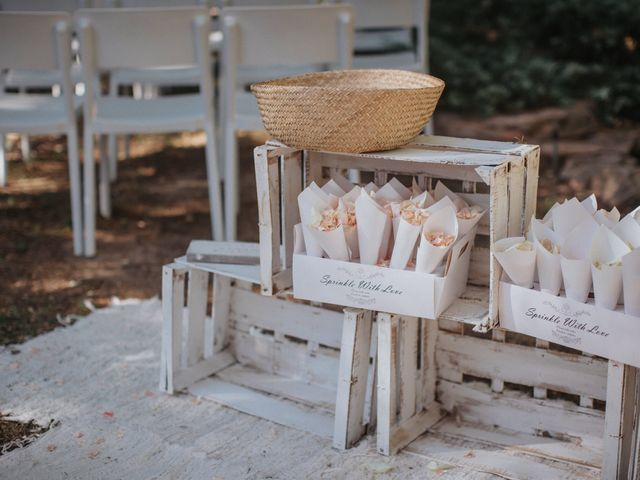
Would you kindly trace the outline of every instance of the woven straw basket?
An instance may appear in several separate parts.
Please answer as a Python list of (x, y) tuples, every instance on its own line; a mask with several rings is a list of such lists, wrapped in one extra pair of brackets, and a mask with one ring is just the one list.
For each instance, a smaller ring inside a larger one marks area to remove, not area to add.
[(251, 89), (256, 97), (264, 126), (273, 137), (287, 145), (296, 148), (351, 153), (358, 153), (393, 149), (406, 143), (419, 134), (432, 115), (444, 87), (444, 82), (432, 76), (407, 71), (377, 69), (373, 70), (350, 70), (315, 73), (291, 77), (254, 84)]

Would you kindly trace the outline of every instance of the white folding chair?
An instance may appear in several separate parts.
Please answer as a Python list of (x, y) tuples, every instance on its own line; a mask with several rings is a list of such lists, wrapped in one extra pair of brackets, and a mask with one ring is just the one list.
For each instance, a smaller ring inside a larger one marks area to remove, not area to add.
[(6, 133), (33, 134), (67, 134), (74, 254), (79, 255), (83, 254), (82, 229), (81, 192), (77, 129), (72, 85), (70, 77), (71, 61), (71, 19), (67, 13), (16, 13), (0, 12), (0, 62), (0, 69), (19, 69), (44, 71), (56, 71), (61, 81), (61, 96), (55, 97), (46, 95), (6, 94), (0, 88), (0, 186), (6, 185), (7, 165), (4, 153), (4, 137)]
[(221, 86), (221, 125), (224, 151), (225, 205), (225, 228), (228, 241), (235, 239), (238, 208), (238, 159), (236, 129), (263, 129), (255, 99), (246, 89), (247, 77), (253, 81), (291, 73), (294, 68), (314, 65), (314, 70), (332, 68), (350, 68), (353, 48), (353, 37), (352, 9), (347, 5), (320, 5), (314, 6), (230, 7), (222, 10), (222, 26), (223, 36)]
[[(208, 43), (210, 25), (206, 9), (197, 7), (181, 7), (169, 9), (107, 9), (79, 10), (75, 15), (80, 38), (80, 50), (86, 89), (84, 109), (84, 137), (85, 159), (84, 173), (85, 255), (95, 255), (95, 164), (93, 156), (93, 135), (99, 135), (101, 155), (100, 170), (100, 211), (103, 216), (111, 216), (109, 171), (106, 150), (106, 138), (110, 134), (145, 133), (162, 133), (205, 129), (206, 137), (206, 158), (213, 239), (222, 239), (224, 235), (219, 175), (216, 155), (212, 84)], [(125, 97), (104, 97), (96, 87), (98, 75), (115, 69), (132, 68), (152, 68), (195, 67), (199, 68), (200, 78), (199, 93), (141, 100)]]

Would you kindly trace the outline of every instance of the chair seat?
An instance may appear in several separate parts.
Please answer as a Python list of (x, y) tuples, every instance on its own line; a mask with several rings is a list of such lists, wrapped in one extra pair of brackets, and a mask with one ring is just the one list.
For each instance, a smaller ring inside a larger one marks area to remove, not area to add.
[[(20, 69), (18, 70), (9, 70), (4, 77), (4, 86), (16, 88), (33, 88), (50, 87), (62, 82), (62, 76), (60, 70), (30, 70)], [(81, 68), (79, 64), (73, 63), (71, 69), (71, 80), (73, 84), (81, 83), (82, 79)]]
[(117, 85), (130, 85), (136, 83), (151, 84), (157, 86), (192, 85), (198, 85), (200, 81), (200, 70), (196, 67), (173, 67), (171, 68), (165, 68), (121, 69), (112, 71), (110, 81)]
[(370, 69), (381, 68), (409, 70), (424, 73), (424, 67), (420, 66), (413, 52), (393, 52), (393, 53), (357, 55), (353, 57), (353, 68)]
[(95, 116), (93, 126), (95, 133), (165, 133), (177, 131), (196, 130), (204, 127), (205, 115), (205, 108), (199, 95), (176, 95), (144, 100), (138, 100), (127, 97), (101, 97), (97, 99)]
[[(30, 133), (34, 134), (57, 133), (64, 133), (67, 129), (67, 116), (64, 105), (63, 97), (52, 97), (48, 95), (18, 95), (8, 94), (0, 97), (0, 131), (7, 133)], [(74, 97), (77, 109), (81, 103), (81, 98)]]

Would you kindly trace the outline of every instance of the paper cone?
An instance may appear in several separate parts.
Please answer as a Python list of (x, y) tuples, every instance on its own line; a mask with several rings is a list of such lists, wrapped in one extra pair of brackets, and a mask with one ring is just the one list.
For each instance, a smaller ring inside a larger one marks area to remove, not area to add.
[(434, 197), (436, 202), (441, 200), (442, 198), (447, 197), (452, 200), (455, 205), (457, 210), (459, 210), (468, 206), (467, 202), (463, 200), (460, 196), (453, 192), (442, 183), (443, 182), (438, 181), (435, 188), (434, 193)]
[(560, 248), (562, 277), (567, 297), (582, 303), (586, 302), (592, 284), (590, 254), (592, 240), (598, 229), (598, 224), (590, 215), (574, 228), (565, 238)]
[(313, 237), (320, 245), (329, 258), (333, 260), (345, 261), (349, 261), (349, 253), (343, 227), (339, 225), (338, 229), (323, 231), (313, 227), (308, 228)]
[[(533, 242), (536, 249), (536, 259), (538, 278), (541, 291), (548, 293), (554, 296), (558, 294), (562, 285), (562, 275), (559, 251), (559, 240), (557, 234), (540, 221), (532, 220)], [(551, 242), (558, 252), (551, 252), (546, 249), (544, 245), (547, 241)]]
[(600, 224), (592, 243), (590, 258), (592, 267), (593, 286), (596, 306), (612, 310), (616, 307), (619, 298), (621, 293), (622, 283), (622, 266), (617, 264), (630, 250), (628, 246), (608, 228)]
[(432, 205), (426, 208), (425, 210), (430, 213), (433, 213), (443, 208), (450, 207), (457, 211), (457, 207), (456, 207), (454, 202), (448, 197), (444, 197), (439, 200)]
[(366, 186), (362, 187), (364, 191), (365, 191), (370, 194), (372, 193), (370, 192), (377, 192), (379, 189), (379, 187), (372, 182), (369, 182)]
[(596, 213), (597, 209), (597, 200), (595, 194), (591, 194), (583, 200), (581, 201), (581, 205), (586, 209), (588, 213), (592, 216)]
[(347, 191), (343, 190), (335, 180), (331, 179), (322, 187), (322, 191), (328, 194), (333, 195), (338, 198), (342, 197)]
[(390, 262), (390, 267), (396, 269), (404, 270), (413, 253), (414, 249), (422, 228), (422, 224), (416, 225), (408, 222), (399, 215), (399, 222), (398, 231), (395, 240)]
[(423, 191), (418, 184), (415, 177), (412, 177), (411, 195), (414, 197), (421, 195)]
[(561, 204), (557, 201), (547, 212), (543, 217), (541, 220), (542, 223), (551, 228), (552, 226), (552, 222), (553, 210), (554, 210)]
[(627, 215), (618, 223), (613, 226), (612, 231), (630, 246), (631, 249), (635, 249), (640, 247), (640, 225), (633, 216)]
[(340, 199), (348, 205), (353, 205), (360, 194), (362, 190), (362, 188), (358, 186), (355, 186), (350, 190)]
[(623, 291), (624, 299), (624, 308), (626, 314), (640, 317), (640, 249), (637, 249), (623, 257), (622, 262)]
[(382, 259), (380, 254), (384, 236), (389, 234), (391, 221), (386, 211), (364, 190), (363, 190), (355, 203), (355, 210), (357, 225), (357, 230), (360, 258), (360, 263), (374, 265)]
[[(473, 206), (466, 209), (464, 208), (457, 212), (457, 217), (459, 228), (459, 236), (463, 236), (471, 230), (479, 222), (482, 217), (486, 212), (486, 209), (477, 206)], [(468, 210), (476, 214), (471, 218), (468, 219), (460, 217)]]
[(401, 183), (395, 176), (388, 181), (387, 185), (389, 185), (401, 196), (403, 200), (407, 200), (412, 196), (412, 191)]
[(614, 207), (609, 211), (602, 209), (598, 210), (594, 215), (594, 219), (599, 223), (597, 224), (603, 225), (610, 229), (611, 229), (619, 222), (620, 218), (620, 213), (616, 207)]
[(350, 201), (349, 196), (360, 190), (360, 187), (354, 187), (351, 191), (339, 200), (338, 210), (341, 224), (343, 228), (345, 237), (349, 251), (349, 256), (350, 262), (359, 257), (359, 251), (357, 231), (357, 222), (354, 223), (354, 218), (349, 214), (350, 210), (354, 212), (355, 208), (354, 203)]
[(525, 288), (532, 288), (534, 279), (534, 274), (536, 262), (536, 251), (533, 243), (528, 242), (530, 249), (526, 250), (517, 248), (526, 241), (524, 237), (508, 237), (495, 242), (492, 248), (493, 255), (500, 264), (512, 283)]
[(315, 221), (315, 212), (322, 211), (330, 207), (330, 199), (328, 195), (318, 187), (316, 183), (312, 182), (309, 186), (304, 189), (298, 196), (298, 203), (302, 227), (302, 231), (306, 248), (306, 254), (309, 256), (320, 257), (324, 254), (322, 248), (309, 230), (309, 226)]
[(352, 182), (342, 175), (338, 173), (332, 173), (331, 178), (344, 192), (348, 192), (352, 190), (355, 186)]
[(570, 231), (584, 220), (593, 218), (580, 202), (575, 197), (557, 206), (552, 212), (552, 218), (553, 230), (561, 240), (565, 238)]
[(411, 201), (417, 206), (421, 208), (425, 208), (430, 206), (434, 204), (435, 202), (434, 198), (430, 195), (428, 191), (425, 191), (418, 195), (411, 198)]
[[(392, 202), (400, 202), (409, 198), (410, 196), (410, 190), (403, 186), (401, 183), (394, 178), (393, 179), (380, 188), (373, 196), (380, 205), (385, 205)], [(408, 193), (408, 196), (404, 196)]]
[[(455, 242), (458, 236), (458, 224), (455, 216), (456, 210), (452, 206), (447, 206), (432, 213), (429, 218), (425, 221), (420, 237), (420, 244), (417, 251), (416, 266), (416, 272), (432, 273), (444, 258)], [(454, 237), (453, 241), (450, 245), (440, 247), (432, 245), (427, 238), (428, 233), (439, 231)]]

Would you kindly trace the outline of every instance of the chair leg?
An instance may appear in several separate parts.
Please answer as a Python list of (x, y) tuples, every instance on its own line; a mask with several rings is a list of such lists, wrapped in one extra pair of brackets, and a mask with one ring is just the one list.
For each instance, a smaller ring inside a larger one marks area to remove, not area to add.
[(84, 243), (84, 255), (88, 257), (94, 256), (96, 252), (95, 231), (96, 217), (95, 190), (95, 160), (93, 154), (93, 133), (85, 125), (84, 136), (84, 164), (83, 168), (84, 180), (83, 190), (84, 198), (84, 230), (85, 234)]
[(232, 241), (236, 239), (236, 229), (238, 206), (237, 207), (238, 199), (237, 191), (238, 187), (237, 158), (237, 145), (235, 127), (234, 125), (229, 125), (225, 127), (224, 138), (225, 160), (225, 219), (226, 241)]
[(124, 135), (124, 158), (126, 159), (130, 159), (131, 155), (130, 154), (130, 135)]
[(107, 135), (99, 135), (100, 164), (99, 191), (99, 208), (101, 216), (105, 218), (111, 218), (111, 214), (112, 210), (111, 206), (110, 177), (109, 161), (107, 143)]
[(8, 167), (5, 154), (5, 138), (4, 134), (0, 134), (0, 187), (6, 187), (8, 179), (8, 171), (7, 167)]
[(78, 137), (75, 125), (67, 132), (70, 191), (72, 219), (73, 243), (74, 255), (79, 256), (83, 254), (82, 207), (80, 168), (78, 145)]
[(22, 158), (23, 162), (28, 163), (30, 160), (30, 146), (29, 137), (27, 134), (23, 134), (22, 136), (21, 134), (20, 145)]
[(211, 219), (212, 225), (213, 240), (224, 240), (224, 235), (222, 201), (220, 189), (221, 184), (218, 166), (215, 133), (213, 123), (209, 122), (205, 127), (206, 141), (206, 160)]
[[(114, 182), (117, 178), (118, 158), (118, 147), (117, 136), (114, 134), (110, 134), (108, 137), (109, 172), (110, 181)], [(109, 95), (115, 98), (118, 94), (118, 85), (111, 80), (109, 86)]]

